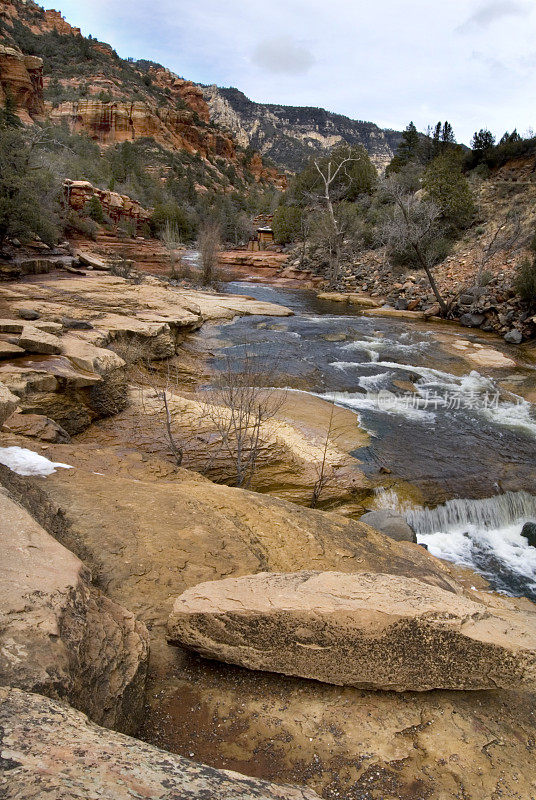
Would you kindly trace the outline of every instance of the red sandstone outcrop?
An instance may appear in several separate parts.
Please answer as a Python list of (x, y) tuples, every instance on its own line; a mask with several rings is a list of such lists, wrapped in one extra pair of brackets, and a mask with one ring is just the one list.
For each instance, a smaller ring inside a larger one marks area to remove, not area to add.
[(204, 123), (209, 123), (210, 119), (210, 114), (208, 104), (205, 99), (202, 89), (191, 81), (184, 80), (169, 70), (162, 67), (158, 67), (154, 66), (149, 69), (149, 74), (154, 84), (163, 89), (169, 89), (172, 95), (176, 98), (180, 97), (192, 111), (194, 111)]
[(62, 15), (61, 12), (53, 9), (44, 10), (45, 23), (44, 27), (49, 30), (54, 30), (63, 35), (81, 35), (81, 30), (77, 27), (72, 27), (65, 19)]
[(249, 167), (257, 182), (264, 180), (274, 184), (279, 190), (285, 191), (288, 185), (287, 176), (273, 167), (269, 167), (265, 165), (260, 154), (256, 151), (252, 156)]
[(66, 202), (72, 209), (78, 212), (84, 209), (87, 203), (94, 197), (98, 199), (103, 209), (104, 213), (116, 223), (128, 219), (133, 220), (138, 227), (149, 221), (152, 213), (127, 196), (112, 191), (95, 188), (89, 181), (75, 181), (67, 180), (63, 183)]
[(193, 118), (193, 112), (189, 110), (178, 110), (168, 107), (158, 108), (145, 102), (103, 102), (94, 98), (70, 102), (65, 102), (54, 108), (49, 109), (50, 120), (57, 123), (66, 121), (73, 132), (84, 132), (104, 146), (141, 138), (152, 137), (165, 147), (172, 149), (184, 149), (191, 153), (199, 152), (203, 157), (215, 156), (234, 161), (236, 157), (235, 143), (232, 137), (213, 128), (205, 128), (196, 124)]

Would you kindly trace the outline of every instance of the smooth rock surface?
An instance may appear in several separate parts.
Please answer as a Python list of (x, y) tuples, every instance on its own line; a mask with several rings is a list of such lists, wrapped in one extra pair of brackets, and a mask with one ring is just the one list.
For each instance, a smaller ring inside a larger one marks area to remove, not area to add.
[(314, 679), (333, 684), (394, 691), (424, 691), (434, 689), (536, 688), (536, 612), (518, 613), (496, 598), (490, 606), (403, 576), (366, 573), (355, 575), (333, 572), (302, 572), (281, 574), (266, 573), (201, 584), (183, 593), (176, 601), (168, 625), (169, 641), (190, 647), (203, 655), (247, 667)]
[(90, 722), (84, 714), (48, 698), (14, 689), (0, 688), (0, 729), (2, 733), (0, 767), (0, 794), (4, 800), (86, 800), (100, 798), (107, 800), (210, 800), (314, 800), (319, 797), (312, 791), (248, 778), (235, 772), (221, 771), (163, 751), (141, 741), (101, 728)]
[(63, 699), (87, 713), (93, 720), (110, 727), (131, 732), (139, 725), (148, 657), (148, 634), (144, 626), (128, 611), (103, 595), (91, 585), (89, 573), (80, 560), (45, 531), (25, 509), (16, 502), (0, 486), (0, 549), (2, 556), (0, 567), (0, 684), (9, 685)]
[(16, 345), (6, 341), (0, 341), (0, 359), (10, 359), (24, 354), (24, 349)]
[[(305, 569), (395, 571), (449, 587), (449, 566), (412, 544), (398, 544), (359, 523), (239, 490), (212, 484), (194, 473), (173, 469), (169, 463), (121, 448), (116, 452), (79, 442), (75, 445), (50, 445), (48, 457), (72, 464), (76, 469), (58, 471), (39, 484), (53, 506), (68, 509), (69, 526), (61, 540), (87, 561), (110, 597), (147, 621), (151, 635), (151, 663), (142, 738), (159, 747), (216, 767), (281, 782), (308, 786), (330, 800), (340, 798), (375, 800), (461, 800), (490, 800), (494, 795), (525, 800), (535, 792), (536, 764), (531, 756), (536, 730), (533, 710), (536, 698), (514, 689), (479, 692), (440, 691), (409, 694), (361, 690), (242, 668), (205, 659), (165, 642), (165, 624), (178, 593), (203, 581), (273, 569), (278, 571)], [(37, 510), (43, 509), (42, 498), (32, 500), (24, 486), (24, 500)], [(528, 601), (512, 600), (512, 604), (530, 606)], [(451, 588), (460, 592), (461, 586), (452, 581)]]

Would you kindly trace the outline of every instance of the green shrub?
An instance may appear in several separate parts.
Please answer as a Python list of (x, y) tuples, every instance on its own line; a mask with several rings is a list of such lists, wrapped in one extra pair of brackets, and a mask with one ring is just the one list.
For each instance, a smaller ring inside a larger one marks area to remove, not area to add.
[(465, 229), (470, 225), (474, 217), (475, 209), (471, 189), (467, 180), (462, 172), (462, 163), (458, 153), (454, 151), (447, 151), (434, 159), (426, 170), (423, 181), (423, 185), (432, 200), (439, 206), (444, 220), (453, 232)]
[(101, 204), (97, 196), (93, 195), (89, 201), (85, 205), (83, 209), (83, 216), (87, 216), (95, 222), (101, 225), (105, 224), (106, 218)]
[(301, 234), (301, 227), (303, 215), (303, 209), (296, 206), (290, 206), (280, 205), (275, 211), (272, 224), (275, 241), (282, 246), (298, 240)]
[(527, 258), (518, 263), (516, 269), (516, 273), (514, 283), (514, 288), (523, 300), (527, 301), (532, 305), (536, 304), (536, 259), (531, 260)]
[(195, 232), (194, 226), (185, 211), (175, 203), (169, 202), (155, 205), (152, 217), (150, 222), (152, 231), (157, 234), (163, 230), (167, 224), (176, 226), (182, 241), (190, 241), (194, 238)]
[(67, 215), (65, 222), (65, 228), (66, 232), (72, 232), (81, 234), (87, 238), (94, 240), (96, 240), (98, 229), (98, 227), (96, 223), (88, 217), (82, 217), (76, 212), (71, 210)]

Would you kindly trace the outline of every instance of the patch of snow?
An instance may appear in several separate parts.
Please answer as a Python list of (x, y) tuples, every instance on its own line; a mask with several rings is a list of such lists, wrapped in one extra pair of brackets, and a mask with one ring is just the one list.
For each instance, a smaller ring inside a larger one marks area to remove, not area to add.
[(23, 476), (46, 476), (55, 472), (57, 468), (61, 468), (72, 469), (71, 465), (51, 461), (45, 457), (33, 451), (15, 446), (0, 448), (0, 463), (6, 466), (11, 470), (16, 473)]

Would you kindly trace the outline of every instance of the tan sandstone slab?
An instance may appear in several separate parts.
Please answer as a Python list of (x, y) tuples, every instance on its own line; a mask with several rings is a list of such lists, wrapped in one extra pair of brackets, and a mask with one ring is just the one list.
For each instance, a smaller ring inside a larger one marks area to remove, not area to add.
[(311, 790), (279, 785), (247, 777), (234, 772), (218, 770), (158, 749), (141, 741), (101, 728), (89, 722), (83, 714), (51, 699), (3, 687), (0, 691), (0, 724), (3, 735), (1, 755), (0, 794), (4, 800), (36, 800), (46, 797), (56, 800), (87, 800), (92, 797), (107, 800), (209, 800), (318, 800), (318, 796)]
[(357, 575), (334, 572), (301, 572), (283, 574), (265, 573), (203, 584), (186, 591), (176, 601), (168, 625), (170, 641), (188, 646), (205, 656), (256, 669), (278, 672), (340, 685), (399, 691), (422, 691), (434, 689), (536, 688), (536, 612), (514, 610), (498, 598), (488, 605), (405, 576), (365, 573)]
[(37, 329), (29, 326), (24, 328), (18, 340), (18, 346), (31, 353), (42, 354), (60, 354), (62, 350), (61, 340), (56, 336)]

